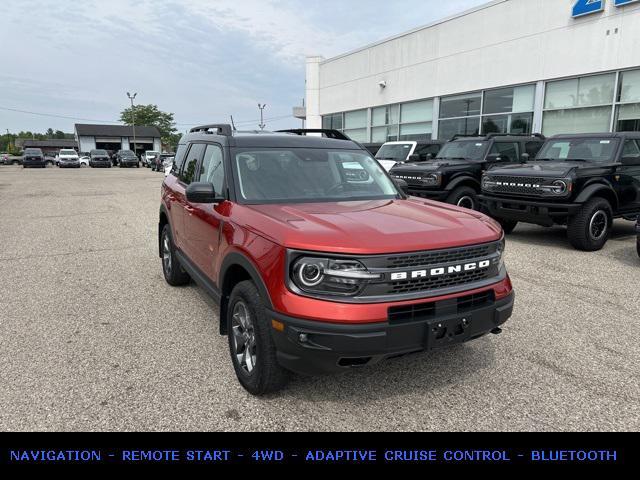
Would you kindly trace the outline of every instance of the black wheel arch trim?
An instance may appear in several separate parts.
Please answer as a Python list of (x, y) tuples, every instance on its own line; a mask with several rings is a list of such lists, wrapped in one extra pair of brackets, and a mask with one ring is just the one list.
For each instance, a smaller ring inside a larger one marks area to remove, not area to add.
[(445, 188), (445, 190), (450, 192), (457, 188), (461, 186), (471, 186), (468, 184), (472, 184), (477, 188), (475, 188), (478, 193), (481, 191), (481, 185), (479, 181), (473, 177), (468, 175), (461, 175), (451, 180)]
[(587, 185), (577, 197), (575, 202), (583, 204), (590, 200), (592, 198), (596, 196), (601, 192), (605, 192), (609, 195), (615, 200), (615, 204), (611, 205), (614, 211), (617, 210), (619, 203), (618, 195), (615, 191), (610, 185), (602, 183), (593, 183), (588, 185)]
[(169, 214), (164, 204), (161, 204), (159, 211), (158, 222), (158, 249), (159, 257), (162, 258), (162, 245), (161, 247), (163, 225), (160, 220), (163, 213), (167, 220), (166, 224), (170, 226), (172, 238), (174, 238), (174, 232), (173, 232)]
[(218, 285), (222, 286), (230, 268), (237, 265), (243, 268), (248, 273), (258, 289), (259, 292), (265, 303), (265, 307), (269, 309), (273, 309), (271, 299), (267, 288), (257, 268), (247, 256), (237, 252), (231, 252), (225, 256), (220, 268)]

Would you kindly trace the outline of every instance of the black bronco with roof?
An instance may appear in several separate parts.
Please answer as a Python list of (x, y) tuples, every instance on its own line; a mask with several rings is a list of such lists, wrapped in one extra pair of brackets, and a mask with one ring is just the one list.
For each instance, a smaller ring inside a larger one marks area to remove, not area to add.
[(406, 162), (413, 162), (426, 161), (435, 158), (442, 147), (446, 142), (442, 140), (431, 139), (433, 140), (410, 140), (392, 141), (384, 143), (375, 154), (376, 160), (388, 171), (397, 164), (402, 164)]
[(568, 238), (572, 246), (579, 250), (592, 251), (601, 249), (607, 241), (613, 220), (617, 217), (635, 221), (640, 211), (640, 132), (620, 132), (615, 133), (558, 135), (548, 139), (535, 160), (525, 165), (515, 165), (492, 169), (484, 175), (482, 183), (483, 192), (480, 199), (489, 214), (500, 221), (507, 232), (512, 231), (518, 221), (546, 226), (568, 225)]
[(434, 160), (420, 163), (412, 162), (392, 168), (390, 173), (393, 178), (407, 181), (410, 195), (441, 201), (467, 208), (478, 210), (479, 206), (477, 196), (481, 190), (481, 180), (483, 172), (494, 166), (512, 163), (519, 165), (535, 155), (543, 144), (544, 138), (540, 135), (517, 135), (492, 133), (484, 136), (457, 136), (444, 145)]

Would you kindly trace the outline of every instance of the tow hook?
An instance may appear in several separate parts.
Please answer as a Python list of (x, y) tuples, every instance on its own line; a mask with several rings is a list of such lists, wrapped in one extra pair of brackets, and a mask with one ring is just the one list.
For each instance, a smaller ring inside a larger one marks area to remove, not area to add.
[(492, 330), (491, 331), (492, 334), (497, 335), (501, 334), (502, 333), (502, 329), (498, 327), (497, 327)]

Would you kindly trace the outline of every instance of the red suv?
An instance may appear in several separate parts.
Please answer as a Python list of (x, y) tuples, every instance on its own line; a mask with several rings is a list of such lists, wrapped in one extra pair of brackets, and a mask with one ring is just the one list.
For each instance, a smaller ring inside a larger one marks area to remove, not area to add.
[(406, 182), (394, 182), (364, 147), (335, 130), (300, 130), (271, 133), (241, 133), (224, 124), (196, 127), (180, 140), (172, 171), (163, 182), (159, 224), (159, 250), (166, 282), (177, 287), (194, 280), (219, 303), (219, 333), (228, 335), (231, 358), (239, 381), (250, 393), (258, 395), (282, 388), (290, 372), (311, 375), (334, 372), (374, 364), (386, 358), (468, 341), (499, 330), (511, 315), (515, 296), (503, 262), (504, 236), (499, 224), (481, 213), (433, 201), (405, 196)]

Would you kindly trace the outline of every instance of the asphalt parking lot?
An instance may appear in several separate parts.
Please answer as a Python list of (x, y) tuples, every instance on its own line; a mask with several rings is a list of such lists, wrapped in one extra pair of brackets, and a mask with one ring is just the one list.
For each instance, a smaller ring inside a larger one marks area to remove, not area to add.
[(157, 251), (157, 216), (162, 175), (145, 169), (26, 169), (0, 165), (0, 430), (9, 430), (447, 430), (640, 430), (640, 260), (636, 255), (633, 223), (619, 220), (605, 249), (596, 253), (577, 252), (568, 245), (564, 230), (520, 225), (508, 239), (507, 262), (517, 293), (516, 310), (502, 333), (448, 349), (395, 359), (371, 368), (333, 377), (296, 378), (282, 394), (259, 399), (251, 396), (237, 383), (228, 355), (226, 339), (218, 335), (213, 305), (196, 285), (174, 289), (165, 284)]

